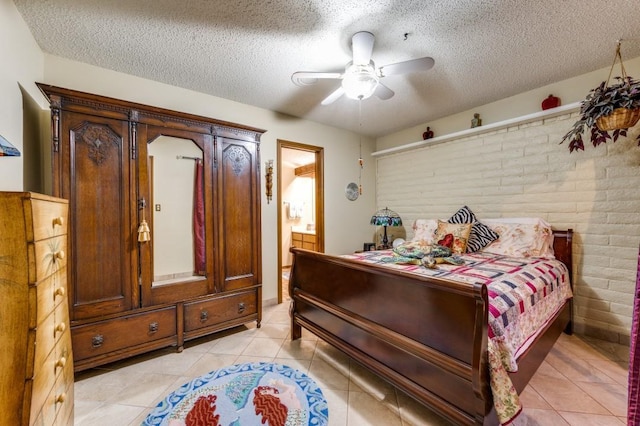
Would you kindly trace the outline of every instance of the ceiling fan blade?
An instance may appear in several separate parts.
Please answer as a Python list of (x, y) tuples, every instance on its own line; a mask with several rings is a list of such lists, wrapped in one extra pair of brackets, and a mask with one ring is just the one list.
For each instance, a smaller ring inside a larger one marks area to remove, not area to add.
[(358, 65), (368, 65), (371, 59), (375, 37), (372, 33), (364, 31), (353, 34), (352, 40), (353, 64)]
[(420, 71), (425, 71), (431, 69), (435, 63), (434, 59), (430, 57), (424, 57), (411, 60), (400, 62), (379, 67), (378, 71), (380, 78), (390, 75), (405, 74)]
[(340, 87), (333, 92), (322, 101), (321, 104), (325, 106), (330, 104), (334, 102), (344, 94), (344, 90), (341, 85)]
[(382, 100), (387, 100), (394, 96), (395, 92), (390, 89), (386, 86), (379, 82), (378, 83), (374, 92), (375, 96)]
[(341, 79), (344, 74), (337, 72), (301, 72), (294, 72), (291, 77), (293, 83), (299, 86), (303, 86), (315, 84), (318, 79)]

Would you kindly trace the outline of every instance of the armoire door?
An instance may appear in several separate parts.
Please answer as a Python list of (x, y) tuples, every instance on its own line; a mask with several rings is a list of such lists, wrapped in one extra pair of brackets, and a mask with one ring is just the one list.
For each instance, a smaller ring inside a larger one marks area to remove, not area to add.
[(214, 236), (214, 216), (216, 208), (213, 198), (213, 189), (215, 185), (213, 135), (186, 130), (140, 124), (138, 128), (138, 199), (144, 202), (139, 206), (138, 221), (144, 220), (149, 224), (150, 240), (139, 244), (142, 307), (176, 302), (215, 293)]
[(261, 283), (260, 269), (261, 261), (259, 170), (259, 152), (255, 143), (229, 139), (222, 139), (219, 172), (220, 180), (218, 198), (219, 205), (220, 249), (218, 254), (222, 274), (223, 292), (257, 285)]
[(60, 117), (60, 140), (59, 149), (53, 153), (54, 175), (54, 195), (69, 200), (70, 233), (69, 286), (70, 313), (72, 321), (91, 318), (129, 310), (138, 306), (136, 241), (135, 234), (135, 162), (131, 159), (136, 154), (130, 138), (129, 122), (62, 110)]

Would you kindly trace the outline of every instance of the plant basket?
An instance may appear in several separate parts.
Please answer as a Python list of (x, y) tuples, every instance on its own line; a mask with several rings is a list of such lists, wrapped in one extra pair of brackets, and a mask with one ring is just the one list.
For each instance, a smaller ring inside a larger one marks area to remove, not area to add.
[(626, 129), (634, 126), (640, 119), (640, 108), (633, 109), (625, 108), (615, 108), (611, 114), (599, 117), (596, 121), (596, 124), (599, 130), (604, 131), (609, 131), (619, 129)]
[[(628, 129), (633, 127), (640, 121), (640, 81), (628, 76), (625, 69), (620, 51), (622, 41), (618, 39), (614, 59), (607, 79), (598, 86), (590, 91), (581, 103), (580, 110), (580, 117), (574, 124), (571, 130), (565, 134), (561, 143), (568, 139), (570, 152), (584, 149), (583, 134), (587, 131), (592, 145), (596, 147), (609, 141), (615, 142), (620, 138), (626, 138)], [(619, 60), (621, 75), (613, 77), (617, 82), (609, 85), (614, 67)], [(640, 147), (640, 133), (636, 138)]]

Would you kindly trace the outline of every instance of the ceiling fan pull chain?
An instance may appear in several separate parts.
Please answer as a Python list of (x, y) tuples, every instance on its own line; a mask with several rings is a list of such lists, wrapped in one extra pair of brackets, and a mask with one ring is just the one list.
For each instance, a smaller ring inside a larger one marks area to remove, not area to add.
[(359, 99), (358, 106), (359, 104), (359, 161), (358, 159), (359, 165), (359, 180), (358, 184), (359, 190), (359, 194), (362, 195), (363, 193), (362, 185), (361, 181), (363, 165), (364, 165), (364, 161), (362, 157), (362, 103), (362, 99)]

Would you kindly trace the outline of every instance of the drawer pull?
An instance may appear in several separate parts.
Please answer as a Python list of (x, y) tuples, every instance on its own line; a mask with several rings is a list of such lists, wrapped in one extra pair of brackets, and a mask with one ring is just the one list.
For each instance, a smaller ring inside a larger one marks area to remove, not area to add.
[(203, 309), (200, 313), (200, 321), (202, 322), (206, 322), (208, 319), (208, 311), (204, 310)]
[(62, 394), (57, 395), (55, 399), (56, 404), (59, 403), (64, 403), (66, 399), (66, 393), (62, 393)]
[(149, 332), (151, 333), (155, 333), (158, 331), (159, 327), (159, 326), (158, 322), (153, 322), (149, 324)]
[(66, 292), (65, 288), (64, 287), (60, 287), (56, 289), (54, 295), (54, 299), (57, 296), (64, 296)]
[(104, 339), (103, 335), (96, 335), (92, 337), (92, 347), (95, 348), (102, 346)]
[(56, 361), (55, 366), (57, 368), (63, 368), (66, 364), (66, 358), (64, 357), (62, 357)]
[(62, 250), (59, 251), (54, 253), (54, 261), (59, 260), (61, 260), (65, 258), (65, 252)]
[(57, 226), (62, 226), (64, 223), (64, 218), (62, 217), (57, 217), (53, 219), (52, 223), (54, 227)]
[(243, 302), (238, 304), (238, 313), (243, 313), (245, 311), (246, 307), (245, 306), (245, 302), (244, 304)]
[(57, 325), (54, 330), (54, 336), (59, 332), (61, 333), (65, 331), (66, 329), (66, 324), (63, 322)]

